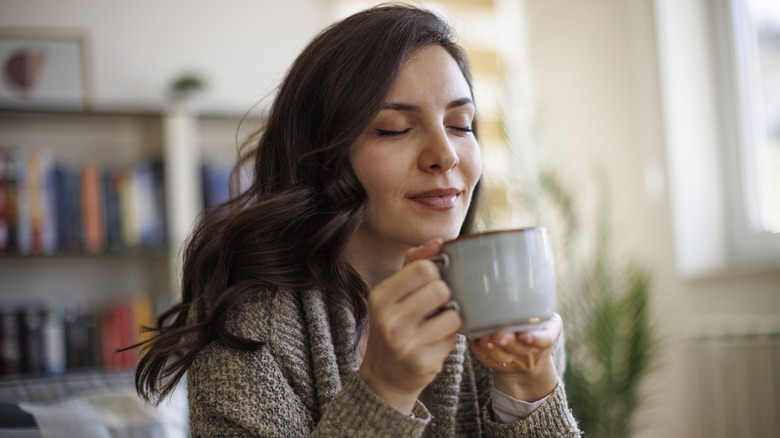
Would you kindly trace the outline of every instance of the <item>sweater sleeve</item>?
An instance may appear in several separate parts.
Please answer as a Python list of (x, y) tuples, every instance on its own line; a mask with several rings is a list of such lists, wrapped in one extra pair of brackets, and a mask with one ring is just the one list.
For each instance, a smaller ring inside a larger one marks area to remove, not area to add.
[(542, 404), (527, 417), (510, 424), (501, 424), (495, 421), (492, 405), (491, 391), (493, 386), (492, 381), (492, 371), (474, 356), (472, 358), (481, 407), (481, 415), (487, 437), (503, 437), (548, 438), (556, 437), (565, 438), (576, 438), (581, 436), (577, 423), (569, 408), (562, 379), (565, 368), (565, 359), (564, 338), (562, 334), (560, 339), (553, 348), (552, 354), (558, 376), (559, 383), (555, 389), (545, 400)]
[(314, 414), (288, 383), (268, 349), (263, 347), (253, 352), (231, 350), (213, 342), (198, 357), (188, 373), (191, 436), (196, 437), (227, 436), (248, 436), (323, 437), (338, 436), (413, 437), (420, 436), (430, 418), (428, 411), (419, 403), (415, 408), (413, 417), (401, 413), (375, 395), (355, 373), (348, 377), (343, 387), (325, 409), (321, 418), (315, 423)]
[(490, 402), (483, 406), (482, 413), (485, 420), (485, 426), (486, 436), (491, 437), (555, 438), (576, 438), (581, 436), (575, 420), (568, 407), (565, 392), (562, 384), (559, 384), (551, 395), (547, 398), (543, 404), (526, 418), (511, 424), (499, 424), (494, 420)]
[(367, 436), (378, 437), (420, 437), (431, 418), (430, 414), (424, 406), (418, 401), (413, 410), (413, 416), (406, 415), (391, 406), (376, 395), (367, 387), (357, 373), (353, 373), (347, 381), (341, 391), (326, 409), (325, 414), (317, 426), (316, 435), (324, 437), (342, 436), (347, 437)]

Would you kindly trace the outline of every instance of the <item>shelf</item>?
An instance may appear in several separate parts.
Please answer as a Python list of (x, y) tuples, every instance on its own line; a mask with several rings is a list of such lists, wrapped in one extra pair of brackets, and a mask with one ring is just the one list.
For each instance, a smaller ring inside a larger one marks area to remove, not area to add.
[[(171, 109), (161, 108), (123, 108), (117, 107), (97, 109), (87, 109), (43, 108), (39, 109), (21, 108), (8, 108), (0, 107), (0, 117), (10, 116), (41, 117), (61, 116), (66, 117), (72, 116), (77, 117), (96, 117), (105, 118), (118, 117), (141, 118), (160, 118), (171, 113)], [(199, 118), (209, 120), (239, 120), (243, 118), (250, 120), (262, 120), (265, 116), (265, 110), (258, 108), (254, 108), (246, 112), (232, 112), (222, 111), (218, 112), (208, 111), (199, 111), (194, 114)]]
[(113, 251), (107, 251), (95, 253), (81, 252), (57, 252), (50, 254), (31, 254), (27, 255), (14, 252), (0, 254), (0, 264), (7, 260), (27, 260), (36, 261), (42, 259), (78, 259), (113, 258), (133, 258), (137, 257), (160, 258), (164, 258), (168, 256), (168, 248), (134, 248), (132, 249), (125, 249)]

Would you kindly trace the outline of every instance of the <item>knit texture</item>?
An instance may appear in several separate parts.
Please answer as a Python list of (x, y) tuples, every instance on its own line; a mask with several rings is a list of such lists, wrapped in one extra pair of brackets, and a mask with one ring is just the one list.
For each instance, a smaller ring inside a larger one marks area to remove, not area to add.
[[(239, 436), (310, 437), (419, 437), (430, 422), (432, 437), (579, 437), (580, 433), (567, 405), (565, 393), (562, 385), (527, 419), (507, 426), (493, 422), (490, 396), (492, 372), (475, 357), (468, 347), (465, 337), (459, 335), (453, 350), (446, 360), (442, 371), (431, 384), (433, 403), (427, 408), (418, 402), (411, 417), (395, 409), (375, 394), (365, 385), (356, 372), (360, 359), (354, 348), (356, 336), (354, 317), (343, 304), (315, 290), (302, 294), (281, 290), (262, 290), (245, 297), (228, 317), (228, 328), (231, 332), (262, 343), (256, 351), (235, 351), (213, 341), (200, 353), (187, 374), (192, 437)], [(553, 355), (561, 375), (564, 362), (562, 346), (556, 346)]]

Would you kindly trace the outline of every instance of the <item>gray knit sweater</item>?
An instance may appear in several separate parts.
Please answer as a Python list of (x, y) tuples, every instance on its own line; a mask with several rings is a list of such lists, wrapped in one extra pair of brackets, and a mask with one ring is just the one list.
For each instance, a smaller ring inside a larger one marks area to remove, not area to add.
[[(491, 371), (472, 355), (464, 337), (460, 335), (441, 372), (431, 385), (433, 404), (427, 408), (418, 402), (411, 417), (400, 412), (375, 395), (356, 374), (360, 359), (355, 350), (355, 320), (345, 306), (317, 291), (302, 294), (285, 291), (265, 290), (247, 296), (228, 318), (228, 328), (234, 333), (263, 343), (263, 347), (251, 352), (231, 350), (214, 341), (201, 352), (188, 372), (188, 385), (191, 433), (195, 437), (240, 436), (395, 437), (419, 437), (430, 422), (432, 437), (576, 437), (580, 435), (574, 419), (569, 410), (562, 385), (535, 411), (527, 419), (508, 425), (494, 423), (490, 406)], [(562, 364), (562, 348), (553, 355)]]

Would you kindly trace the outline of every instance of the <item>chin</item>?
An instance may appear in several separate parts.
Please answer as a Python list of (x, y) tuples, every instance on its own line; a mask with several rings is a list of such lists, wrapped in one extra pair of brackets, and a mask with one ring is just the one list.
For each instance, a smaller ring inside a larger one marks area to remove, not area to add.
[(438, 229), (434, 232), (430, 233), (430, 237), (425, 241), (429, 241), (433, 239), (438, 238), (445, 240), (445, 241), (454, 239), (458, 237), (461, 227), (459, 226), (455, 227), (450, 226)]

